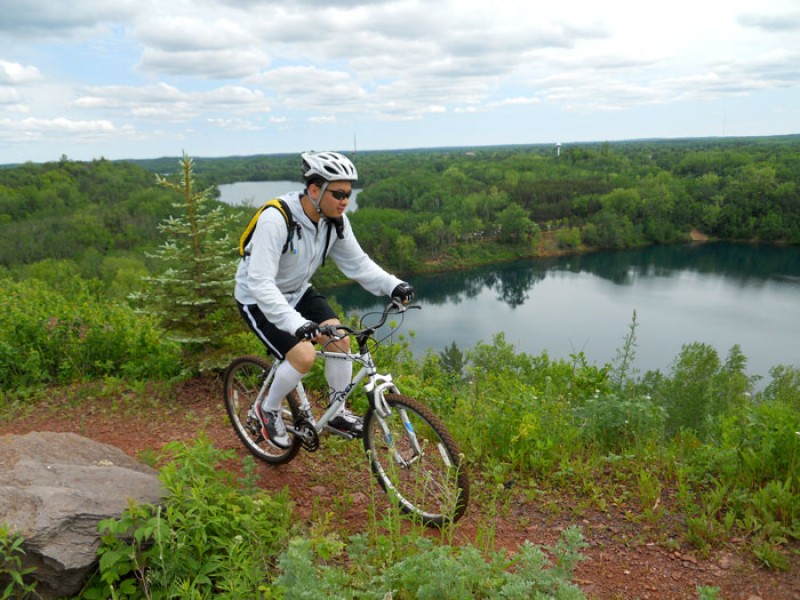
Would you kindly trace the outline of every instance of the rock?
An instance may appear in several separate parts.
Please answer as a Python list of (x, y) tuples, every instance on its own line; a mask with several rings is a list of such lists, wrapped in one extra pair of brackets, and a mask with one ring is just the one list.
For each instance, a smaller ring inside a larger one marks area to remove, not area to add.
[[(159, 503), (164, 496), (164, 490), (155, 471), (136, 461), (117, 448), (70, 433), (37, 432), (22, 436), (8, 435), (0, 437), (0, 522), (5, 523), (10, 531), (25, 536), (23, 568), (34, 567), (38, 593), (44, 597), (71, 597), (81, 589), (87, 577), (96, 567), (100, 539), (97, 529), (99, 521), (111, 517), (119, 517), (132, 499), (139, 503)], [(6, 585), (0, 577), (0, 590)]]
[(362, 492), (356, 492), (352, 494), (352, 501), (354, 505), (359, 506), (367, 505), (370, 501), (370, 497)]
[(327, 487), (323, 485), (313, 486), (310, 490), (312, 496), (317, 497), (323, 497), (329, 495), (329, 491)]

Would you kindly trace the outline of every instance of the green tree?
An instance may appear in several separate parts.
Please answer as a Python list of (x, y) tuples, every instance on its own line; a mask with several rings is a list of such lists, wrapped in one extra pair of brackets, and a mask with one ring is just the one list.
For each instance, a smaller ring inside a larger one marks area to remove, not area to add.
[(720, 359), (716, 349), (706, 344), (696, 342), (684, 345), (672, 368), (670, 377), (653, 388), (654, 399), (667, 411), (666, 429), (669, 436), (684, 430), (691, 431), (703, 439), (708, 435), (710, 426), (720, 416), (742, 407), (752, 388), (752, 380), (745, 373), (746, 360), (737, 344), (732, 347), (724, 363)]
[(534, 231), (534, 225), (523, 208), (516, 203), (512, 203), (498, 214), (498, 223), (500, 227), (499, 241), (509, 243), (521, 243), (527, 241), (529, 236)]
[(227, 360), (224, 350), (229, 344), (230, 335), (240, 329), (232, 297), (233, 277), (235, 267), (234, 244), (225, 232), (228, 219), (220, 205), (213, 206), (210, 188), (198, 192), (194, 191), (193, 161), (185, 153), (180, 161), (183, 178), (178, 184), (157, 175), (158, 183), (179, 193), (183, 200), (173, 205), (180, 213), (163, 222), (159, 227), (168, 239), (157, 250), (153, 257), (162, 270), (159, 274), (146, 278), (147, 290), (134, 295), (146, 311), (155, 315), (173, 339), (183, 346), (188, 364), (195, 363), (201, 368), (219, 366), (223, 360)]
[(447, 373), (457, 378), (463, 377), (463, 371), (466, 364), (466, 360), (464, 354), (454, 341), (438, 354), (442, 367)]
[(415, 231), (415, 235), (420, 247), (430, 249), (432, 258), (436, 258), (442, 246), (447, 233), (447, 229), (442, 218), (439, 215), (428, 221), (424, 222), (419, 225)]

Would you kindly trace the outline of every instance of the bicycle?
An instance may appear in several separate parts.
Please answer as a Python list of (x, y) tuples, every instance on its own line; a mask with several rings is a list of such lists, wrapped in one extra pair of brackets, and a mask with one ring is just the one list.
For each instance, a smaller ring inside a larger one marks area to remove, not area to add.
[[(327, 344), (316, 351), (318, 360), (349, 360), (360, 366), (345, 391), (337, 396), (320, 416), (314, 417), (311, 403), (302, 382), (282, 401), (281, 410), (291, 441), (289, 448), (280, 449), (264, 438), (255, 408), (265, 395), (280, 362), (257, 356), (244, 356), (234, 359), (225, 371), (224, 392), (226, 408), (236, 434), (254, 456), (272, 465), (286, 464), (294, 458), (301, 448), (313, 453), (320, 448), (320, 435), (327, 432), (352, 440), (357, 436), (330, 427), (328, 423), (359, 387), (363, 387), (369, 403), (363, 419), (363, 444), (373, 473), (390, 499), (398, 504), (402, 512), (419, 518), (426, 526), (438, 526), (457, 521), (465, 512), (469, 496), (469, 482), (464, 458), (447, 428), (429, 407), (400, 393), (391, 375), (378, 373), (372, 352), (403, 324), (394, 325), (389, 334), (380, 339), (375, 336), (391, 315), (403, 315), (407, 310), (421, 306), (406, 306), (393, 299), (383, 310), (378, 322), (374, 325), (358, 329), (342, 324), (320, 328), (329, 339)], [(329, 351), (326, 346), (345, 337), (354, 336), (359, 351), (346, 353)]]

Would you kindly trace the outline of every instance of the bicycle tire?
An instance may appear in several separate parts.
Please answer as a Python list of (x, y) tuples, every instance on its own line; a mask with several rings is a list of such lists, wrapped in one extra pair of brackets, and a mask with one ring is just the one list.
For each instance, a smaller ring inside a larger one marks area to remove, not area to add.
[[(227, 368), (224, 377), (224, 397), (226, 409), (233, 429), (246, 448), (257, 458), (273, 465), (284, 464), (292, 460), (301, 448), (301, 440), (290, 432), (291, 445), (285, 449), (278, 448), (264, 438), (258, 417), (252, 411), (258, 393), (272, 365), (268, 359), (258, 356), (243, 356), (233, 360)], [(291, 392), (281, 403), (282, 416), (287, 426), (291, 425), (299, 414), (299, 402), (295, 392)]]
[[(404, 513), (420, 519), (425, 525), (438, 527), (461, 518), (466, 510), (469, 497), (469, 481), (464, 459), (451, 435), (443, 423), (429, 408), (418, 401), (399, 394), (386, 394), (385, 399), (392, 413), (383, 420), (388, 430), (384, 431), (381, 421), (373, 409), (368, 409), (365, 415), (363, 441), (373, 473), (391, 500), (397, 504)], [(412, 438), (414, 434), (422, 453), (415, 453)], [(409, 426), (402, 420), (407, 417)], [(399, 454), (400, 460), (395, 457), (395, 452)]]

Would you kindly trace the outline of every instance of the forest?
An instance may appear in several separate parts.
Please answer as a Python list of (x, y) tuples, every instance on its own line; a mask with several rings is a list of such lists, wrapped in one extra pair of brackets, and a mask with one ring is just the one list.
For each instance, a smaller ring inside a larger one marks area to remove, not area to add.
[[(359, 153), (356, 160), (360, 175), (359, 210), (351, 216), (360, 241), (374, 259), (399, 273), (423, 270), (433, 263), (438, 268), (548, 253), (682, 242), (693, 228), (712, 238), (798, 244), (800, 233), (800, 136), (778, 138), (665, 141), (564, 145), (558, 152), (551, 146), (512, 147)], [(63, 157), (59, 162), (0, 168), (0, 266), (24, 275), (42, 261), (65, 260), (86, 279), (96, 279), (110, 285), (153, 268), (143, 252), (160, 243), (158, 224), (173, 212), (169, 191), (156, 186), (154, 174), (176, 173), (178, 158), (143, 161), (114, 162), (101, 159), (82, 164)], [(194, 160), (198, 189), (236, 181), (299, 180), (298, 158), (293, 154)], [(230, 236), (236, 240), (252, 209), (225, 207), (225, 211), (239, 216), (231, 222)]]
[[(800, 364), (775, 365), (759, 392), (745, 370), (746, 359), (735, 345), (724, 358), (704, 343), (686, 344), (668, 372), (635, 373), (636, 315), (613, 363), (593, 365), (579, 352), (564, 361), (521, 353), (500, 335), (468, 349), (450, 347), (416, 360), (402, 340), (384, 356), (408, 395), (424, 399), (447, 424), (467, 456), (474, 485), (473, 505), (488, 521), (511, 510), (505, 492), (576, 520), (582, 511), (614, 514), (670, 552), (689, 547), (701, 558), (734, 543), (763, 568), (797, 573), (800, 535)], [(0, 425), (55, 406), (100, 407), (107, 414), (155, 410), (181, 381), (216, 377), (232, 355), (263, 352), (235, 315), (231, 295), (237, 239), (254, 209), (220, 203), (217, 185), (239, 181), (299, 179), (299, 157), (293, 155), (211, 158), (184, 157), (131, 161), (72, 161), (0, 167)], [(402, 273), (458, 268), (534, 256), (687, 242), (691, 237), (800, 245), (800, 135), (771, 138), (663, 140), (548, 146), (482, 147), (357, 153), (361, 192), (351, 220), (364, 249), (387, 268)], [(382, 589), (430, 590), (430, 573), (469, 586), (451, 597), (584, 597), (571, 579), (584, 544), (578, 530), (565, 528), (563, 541), (549, 551), (557, 567), (541, 572), (550, 563), (531, 546), (522, 547), (516, 560), (494, 550), (490, 532), (482, 548), (453, 549), (451, 531), (436, 539), (397, 525), (397, 516), (374, 517), (368, 531), (345, 539), (325, 521), (287, 527), (256, 507), (268, 500), (253, 485), (254, 464), (244, 465), (248, 480), (221, 479), (233, 456), (219, 454), (199, 435), (197, 446), (168, 446), (163, 476), (171, 494), (164, 523), (154, 507), (135, 507), (110, 527), (100, 551), (111, 556), (86, 590), (86, 598), (146, 596), (139, 585), (160, 582), (148, 597), (187, 597), (180, 585), (191, 586), (197, 597), (289, 597), (370, 597)], [(11, 572), (10, 593), (24, 591), (16, 554), (21, 542), (0, 524), (0, 577)], [(236, 534), (262, 541), (272, 535), (255, 553), (233, 553), (228, 542)], [(162, 554), (128, 546), (127, 538), (153, 539), (164, 530)], [(339, 282), (335, 267), (325, 266), (314, 282), (322, 288)], [(335, 446), (351, 466), (358, 460), (348, 448)], [(701, 598), (716, 598), (719, 590), (697, 587)], [(203, 578), (185, 569), (189, 564), (204, 564)], [(197, 496), (187, 494), (183, 476), (196, 483)], [(200, 505), (212, 520), (193, 521)], [(322, 381), (322, 368), (311, 373), (310, 381)], [(283, 511), (290, 512), (286, 497), (277, 497)], [(530, 570), (513, 571), (517, 559)], [(389, 559), (403, 568), (386, 569)]]

